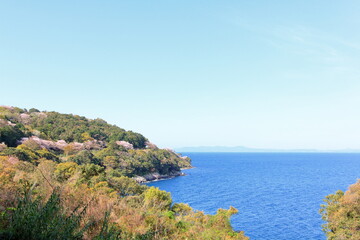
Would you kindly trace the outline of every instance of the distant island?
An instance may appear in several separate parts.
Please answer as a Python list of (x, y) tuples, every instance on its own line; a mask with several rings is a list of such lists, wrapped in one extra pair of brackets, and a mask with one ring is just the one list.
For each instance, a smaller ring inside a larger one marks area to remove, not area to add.
[(305, 152), (312, 153), (317, 153), (328, 152), (337, 153), (335, 152), (344, 153), (360, 153), (360, 149), (349, 149), (329, 150), (307, 149), (272, 149), (252, 148), (241, 146), (197, 146), (193, 147), (183, 147), (175, 148), (175, 151), (180, 152), (234, 152), (247, 152), (252, 153), (259, 152), (272, 152), (276, 153), (276, 152), (280, 153), (282, 152), (307, 153)]

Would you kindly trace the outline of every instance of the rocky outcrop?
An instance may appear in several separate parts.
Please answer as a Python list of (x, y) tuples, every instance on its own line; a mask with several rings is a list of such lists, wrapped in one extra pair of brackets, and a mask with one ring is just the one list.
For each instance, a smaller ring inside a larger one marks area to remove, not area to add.
[(154, 181), (162, 180), (166, 179), (170, 179), (179, 176), (185, 176), (185, 174), (180, 171), (176, 171), (174, 172), (170, 172), (169, 174), (163, 175), (162, 175), (157, 172), (147, 174), (143, 176), (136, 176), (132, 178), (139, 183), (144, 183)]

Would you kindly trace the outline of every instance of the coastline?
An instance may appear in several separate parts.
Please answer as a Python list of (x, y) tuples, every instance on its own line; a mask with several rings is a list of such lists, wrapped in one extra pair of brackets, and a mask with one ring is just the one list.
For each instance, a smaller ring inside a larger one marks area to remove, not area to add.
[(193, 166), (189, 167), (185, 167), (180, 169), (181, 170), (186, 170), (196, 168)]
[(180, 176), (185, 176), (186, 174), (180, 171), (175, 171), (177, 172), (172, 172), (168, 174), (163, 175), (158, 173), (158, 172), (151, 173), (141, 176), (136, 176), (132, 178), (139, 183), (147, 183), (157, 181), (171, 179)]
[(180, 171), (175, 171), (168, 173), (170, 174), (165, 174), (163, 175), (157, 172), (146, 174), (142, 176), (136, 176), (132, 178), (140, 184), (145, 183), (153, 182), (157, 181), (166, 180), (181, 176), (186, 176), (186, 174), (182, 172), (182, 170), (186, 170), (196, 168), (192, 166), (189, 167), (181, 168), (180, 167)]

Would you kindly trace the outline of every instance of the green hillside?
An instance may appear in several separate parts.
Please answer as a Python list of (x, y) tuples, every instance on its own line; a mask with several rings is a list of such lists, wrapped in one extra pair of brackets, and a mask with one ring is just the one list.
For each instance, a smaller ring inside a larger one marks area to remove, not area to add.
[(238, 211), (230, 206), (229, 210), (221, 209), (214, 215), (207, 215), (202, 212), (195, 211), (188, 205), (181, 203), (173, 203), (170, 194), (153, 187), (142, 185), (133, 180), (148, 174), (173, 175), (182, 168), (191, 167), (190, 159), (182, 156), (170, 150), (158, 149), (155, 144), (151, 143), (141, 134), (125, 130), (99, 119), (92, 120), (75, 115), (52, 112), (41, 112), (35, 108), (29, 110), (12, 107), (0, 107), (0, 239), (124, 239), (144, 240), (152, 239), (248, 239), (243, 232), (237, 232), (232, 229), (229, 218)]
[(170, 150), (159, 149), (142, 135), (131, 131), (126, 131), (101, 119), (91, 120), (80, 116), (68, 114), (62, 114), (55, 112), (41, 112), (36, 109), (31, 109), (28, 111), (24, 109), (8, 107), (0, 107), (0, 142), (6, 143), (7, 147), (0, 154), (5, 156), (9, 155), (13, 155), (24, 161), (29, 161), (36, 164), (40, 159), (44, 158), (58, 162), (75, 162), (80, 165), (88, 164), (92, 163), (110, 169), (117, 175), (132, 177), (136, 175), (143, 175), (154, 172), (161, 174), (167, 174), (178, 171), (182, 168), (191, 166), (189, 158), (183, 157)]

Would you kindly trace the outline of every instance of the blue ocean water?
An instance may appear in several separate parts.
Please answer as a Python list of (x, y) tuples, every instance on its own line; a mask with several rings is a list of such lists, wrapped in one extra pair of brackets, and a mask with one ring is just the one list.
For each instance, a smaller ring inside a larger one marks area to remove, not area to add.
[(280, 240), (311, 239), (319, 240), (326, 239), (321, 229), (322, 220), (318, 212), (323, 199), (327, 195), (333, 193), (337, 190), (346, 190), (349, 185), (355, 183), (360, 176), (360, 154), (340, 153), (182, 153), (192, 158), (192, 163), (195, 168), (184, 171), (187, 176), (147, 184), (164, 190), (171, 192), (174, 201), (187, 203), (195, 209), (205, 211), (205, 213), (214, 214), (218, 208), (227, 208), (232, 205), (240, 211), (232, 217), (231, 222), (235, 230), (243, 230), (252, 239)]

